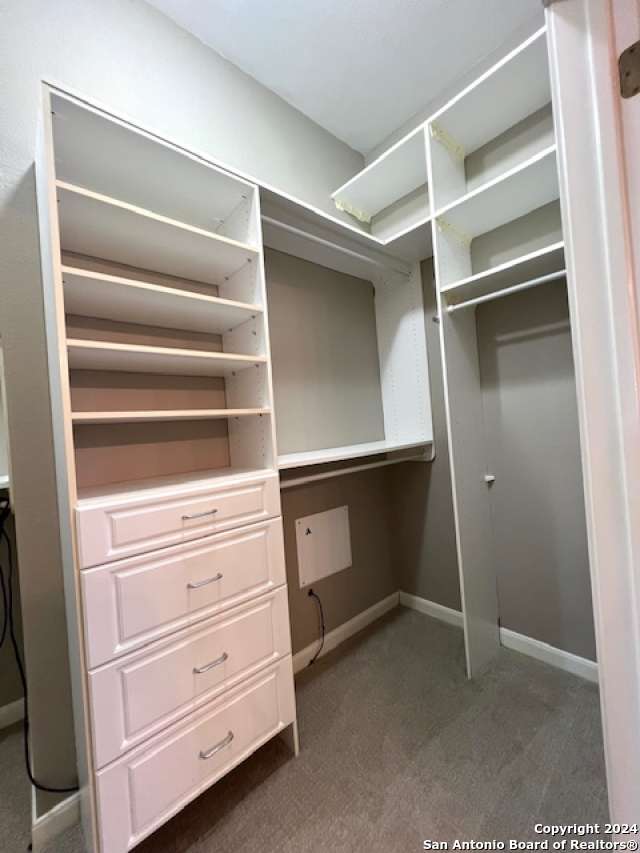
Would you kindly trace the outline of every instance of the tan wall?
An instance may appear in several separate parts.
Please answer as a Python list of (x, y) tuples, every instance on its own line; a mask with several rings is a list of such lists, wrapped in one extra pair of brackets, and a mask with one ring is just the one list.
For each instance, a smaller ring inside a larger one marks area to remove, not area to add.
[(312, 585), (322, 600), (328, 632), (399, 589), (394, 569), (394, 557), (390, 540), (389, 509), (389, 492), (385, 469), (375, 469), (370, 471), (344, 476), (282, 491), (282, 499), (286, 557), (293, 646), (294, 654), (319, 638), (319, 629), (317, 603), (308, 596), (308, 589), (299, 589), (295, 526), (295, 518), (345, 505), (349, 508), (353, 563), (352, 567)]

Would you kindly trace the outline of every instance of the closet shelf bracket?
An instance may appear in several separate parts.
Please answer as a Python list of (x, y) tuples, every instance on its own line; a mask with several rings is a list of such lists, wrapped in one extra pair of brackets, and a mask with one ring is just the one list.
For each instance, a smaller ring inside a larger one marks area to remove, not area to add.
[(464, 162), (466, 155), (464, 147), (453, 138), (441, 125), (436, 122), (429, 123), (429, 132), (432, 138), (437, 140), (457, 161)]

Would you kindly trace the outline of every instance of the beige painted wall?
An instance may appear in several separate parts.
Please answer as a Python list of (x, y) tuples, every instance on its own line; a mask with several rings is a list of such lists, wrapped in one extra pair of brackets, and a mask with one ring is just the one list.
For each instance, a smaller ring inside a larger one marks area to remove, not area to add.
[(284, 490), (282, 496), (284, 532), (293, 646), (294, 654), (318, 639), (319, 631), (317, 604), (308, 594), (308, 589), (299, 589), (295, 526), (296, 518), (344, 505), (349, 506), (353, 564), (350, 568), (324, 579), (313, 585), (323, 602), (327, 632), (337, 627), (398, 589), (389, 521), (389, 492), (385, 469), (375, 469), (368, 471)]

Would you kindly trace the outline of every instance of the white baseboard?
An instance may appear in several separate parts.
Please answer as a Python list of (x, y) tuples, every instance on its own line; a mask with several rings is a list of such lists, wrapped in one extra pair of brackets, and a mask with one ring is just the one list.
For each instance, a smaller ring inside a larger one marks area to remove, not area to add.
[(32, 853), (40, 853), (46, 845), (65, 831), (80, 821), (80, 793), (74, 793), (40, 817), (35, 818), (35, 794), (32, 801)]
[[(593, 682), (598, 682), (598, 664), (590, 660), (562, 650), (543, 642), (516, 632), (506, 628), (500, 628), (500, 641), (503, 646), (546, 663), (557, 668), (571, 673)], [(400, 592), (400, 604), (440, 620), (459, 627), (463, 626), (463, 617), (461, 612), (411, 594)]]
[(442, 605), (432, 601), (401, 591), (400, 594), (400, 605), (410, 608), (457, 627), (463, 628), (463, 619), (462, 612)]
[(0, 729), (10, 726), (24, 718), (24, 699), (21, 698), (13, 702), (0, 707)]
[[(326, 634), (323, 648), (319, 657), (323, 656), (334, 649), (346, 640), (399, 605), (399, 593), (396, 592)], [(293, 660), (294, 673), (298, 673), (308, 665), (318, 649), (319, 641), (306, 647), (294, 655)]]
[(505, 647), (517, 651), (593, 682), (598, 683), (598, 666), (596, 662), (587, 659), (557, 648), (546, 643), (505, 628), (500, 628), (500, 642)]

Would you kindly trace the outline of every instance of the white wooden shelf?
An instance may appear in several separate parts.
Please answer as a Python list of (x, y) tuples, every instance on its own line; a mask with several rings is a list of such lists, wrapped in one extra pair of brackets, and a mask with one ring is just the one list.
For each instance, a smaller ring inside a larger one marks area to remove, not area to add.
[(420, 220), (403, 230), (387, 238), (384, 246), (395, 255), (411, 262), (418, 262), (433, 255), (431, 215), (420, 217)]
[(395, 443), (382, 440), (380, 441), (309, 451), (286, 454), (278, 456), (278, 468), (282, 470), (322, 464), (405, 450), (418, 449), (424, 449), (432, 443), (428, 441), (405, 443)]
[(220, 284), (248, 262), (256, 259), (259, 255), (253, 247), (205, 230), (184, 224), (149, 211), (62, 181), (56, 181), (57, 188), (62, 250), (114, 261), (142, 269), (152, 270), (207, 283)]
[(56, 172), (60, 180), (87, 187), (141, 207), (211, 231), (216, 230), (255, 190), (251, 184), (219, 168), (202, 158), (184, 151), (179, 151), (158, 138), (61, 95), (52, 97)]
[(217, 334), (227, 332), (262, 312), (261, 306), (242, 303), (146, 282), (114, 276), (62, 265), (66, 312), (83, 316)]
[(559, 198), (559, 190), (556, 161), (556, 145), (551, 145), (521, 164), (439, 210), (436, 215), (437, 224), (445, 230), (449, 225), (460, 239), (469, 240), (479, 235), (493, 230)]
[(510, 53), (431, 117), (430, 124), (445, 131), (452, 143), (462, 146), (464, 156), (468, 155), (522, 120), (551, 102), (551, 94), (546, 39), (546, 27), (543, 27), (515, 50)]
[(266, 363), (266, 357), (173, 348), (113, 343), (75, 339), (67, 339), (67, 346), (69, 367), (73, 369), (90, 370), (102, 370), (179, 375), (225, 376), (237, 371)]
[(270, 408), (250, 408), (246, 409), (209, 409), (133, 411), (73, 412), (72, 417), (73, 423), (78, 425), (87, 424), (108, 424), (175, 421), (207, 420), (262, 416), (270, 414)]
[(364, 169), (335, 191), (332, 196), (336, 205), (343, 205), (347, 211), (357, 211), (364, 216), (366, 221), (427, 182), (424, 127), (422, 125), (391, 147)]
[(448, 306), (468, 299), (484, 296), (490, 293), (500, 291), (518, 284), (564, 269), (564, 243), (560, 241), (492, 268), (457, 281), (441, 288), (441, 293), (445, 295)]

